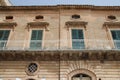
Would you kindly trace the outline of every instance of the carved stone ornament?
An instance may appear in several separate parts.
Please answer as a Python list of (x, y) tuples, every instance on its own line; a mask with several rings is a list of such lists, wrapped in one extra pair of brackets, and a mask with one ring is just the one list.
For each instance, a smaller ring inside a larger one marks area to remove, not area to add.
[(14, 29), (17, 25), (17, 23), (15, 22), (0, 22), (0, 28), (12, 28), (14, 31)]
[(28, 30), (31, 28), (46, 28), (44, 29), (49, 30), (48, 27), (49, 23), (47, 22), (29, 22), (27, 25)]
[(86, 24), (87, 26), (88, 22), (80, 21), (67, 21), (65, 24), (68, 30), (70, 26), (71, 27), (75, 27), (77, 26), (84, 27), (86, 30)]
[(30, 62), (26, 67), (26, 72), (29, 76), (33, 76), (36, 75), (39, 69), (39, 64), (36, 62)]
[(120, 26), (120, 22), (104, 22), (103, 26)]

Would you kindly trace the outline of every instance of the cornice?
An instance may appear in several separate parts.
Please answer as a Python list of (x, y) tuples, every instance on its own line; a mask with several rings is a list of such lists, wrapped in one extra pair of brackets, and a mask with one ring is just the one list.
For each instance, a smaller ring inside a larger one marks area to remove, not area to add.
[(50, 5), (46, 6), (48, 5), (44, 6), (0, 6), (0, 10), (56, 10), (63, 9), (67, 10), (72, 9), (84, 9), (97, 10), (120, 10), (120, 6), (101, 6), (87, 5), (57, 5), (51, 6), (53, 5), (49, 6)]
[(120, 22), (104, 22), (103, 26), (107, 26), (105, 25), (110, 26), (120, 26)]
[(7, 50), (5, 51), (0, 51), (0, 61), (24, 61), (22, 60), (27, 61), (39, 61), (37, 60), (42, 61), (60, 61), (58, 60), (64, 61), (73, 60), (71, 61), (78, 60), (90, 60), (95, 61), (93, 60), (98, 60), (102, 62), (107, 61), (120, 61), (120, 51), (116, 50), (78, 50), (80, 51), (74, 50), (70, 50), (66, 51), (68, 50), (63, 51), (59, 50), (53, 51), (16, 51), (12, 50), (12, 51)]

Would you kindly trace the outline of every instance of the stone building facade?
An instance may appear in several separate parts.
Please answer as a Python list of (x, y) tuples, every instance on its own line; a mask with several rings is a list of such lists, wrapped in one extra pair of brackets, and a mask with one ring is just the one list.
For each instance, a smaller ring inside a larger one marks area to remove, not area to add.
[(81, 5), (57, 5), (55, 6), (1, 6), (0, 9), (0, 80), (120, 80), (120, 41), (120, 6), (103, 6)]
[(0, 6), (12, 6), (11, 2), (8, 0), (0, 0)]

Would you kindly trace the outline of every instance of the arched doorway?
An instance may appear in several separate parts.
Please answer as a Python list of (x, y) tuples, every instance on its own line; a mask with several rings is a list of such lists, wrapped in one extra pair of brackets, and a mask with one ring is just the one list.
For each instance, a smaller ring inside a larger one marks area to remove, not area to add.
[(68, 80), (97, 80), (96, 76), (92, 71), (85, 69), (78, 69), (76, 70), (75, 70), (69, 73), (68, 76)]
[(91, 77), (88, 75), (80, 73), (81, 74), (77, 74), (73, 76), (71, 80), (91, 80)]

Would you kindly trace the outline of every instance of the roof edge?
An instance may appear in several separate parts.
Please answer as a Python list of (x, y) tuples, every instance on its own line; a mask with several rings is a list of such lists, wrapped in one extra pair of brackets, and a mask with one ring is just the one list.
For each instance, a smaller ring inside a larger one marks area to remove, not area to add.
[(38, 10), (48, 10), (51, 9), (49, 10), (58, 9), (85, 9), (98, 10), (120, 10), (120, 6), (101, 6), (87, 5), (47, 5), (43, 6), (0, 6), (0, 10), (33, 10), (31, 9)]

